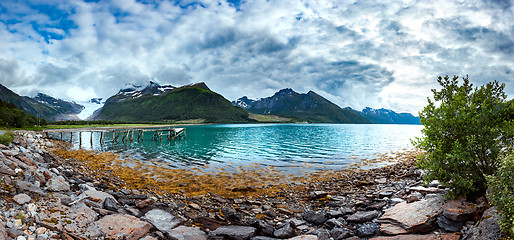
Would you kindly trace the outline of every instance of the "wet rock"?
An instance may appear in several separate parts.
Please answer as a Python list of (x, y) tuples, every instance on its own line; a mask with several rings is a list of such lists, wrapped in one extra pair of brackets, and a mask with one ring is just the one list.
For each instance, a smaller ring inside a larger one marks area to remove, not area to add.
[(70, 186), (68, 182), (61, 176), (57, 176), (59, 177), (54, 177), (50, 179), (47, 183), (47, 189), (54, 192), (70, 191)]
[(427, 232), (433, 229), (436, 224), (436, 218), (442, 211), (442, 207), (444, 203), (444, 197), (442, 196), (432, 198), (410, 203), (402, 202), (389, 209), (385, 210), (383, 216), (378, 219), (378, 222), (384, 223), (381, 228), (381, 232), (392, 235), (407, 233)]
[(169, 231), (168, 232), (168, 233), (171, 238), (171, 239), (178, 240), (207, 240), (208, 236), (205, 232), (198, 228), (192, 227), (179, 226), (179, 227), (173, 229)]
[(291, 223), (289, 222), (286, 223), (282, 225), (284, 226), (279, 227), (278, 229), (274, 231), (274, 236), (278, 238), (289, 238), (294, 236), (294, 230)]
[(369, 210), (380, 210), (385, 206), (386, 206), (387, 203), (385, 201), (382, 201), (378, 202), (374, 202), (367, 206), (366, 209)]
[(193, 221), (196, 224), (194, 225), (202, 226), (202, 228), (210, 230), (214, 230), (225, 224), (224, 222), (217, 220), (213, 218), (205, 217), (196, 217), (198, 218), (194, 218)]
[(395, 192), (394, 188), (390, 187), (386, 187), (388, 188), (385, 188), (379, 191), (378, 194), (379, 198), (383, 198), (387, 197), (390, 198)]
[[(274, 232), (275, 229), (272, 226), (261, 220), (256, 218), (253, 218), (246, 222), (246, 225), (254, 227), (257, 229), (257, 234), (260, 235), (269, 236), (273, 236)], [(294, 223), (290, 222), (293, 226), (294, 226)]]
[(500, 239), (501, 235), (501, 231), (500, 227), (498, 223), (499, 215), (495, 207), (491, 207), (485, 211), (480, 221), (473, 226), (471, 228), (468, 233), (463, 239), (470, 240), (493, 240)]
[(183, 221), (182, 219), (174, 216), (170, 213), (160, 209), (152, 209), (152, 210), (146, 213), (143, 219), (149, 222), (155, 226), (158, 230), (165, 232), (167, 232), (176, 227), (180, 225)]
[(209, 232), (209, 237), (225, 237), (232, 240), (244, 240), (249, 239), (255, 235), (256, 231), (255, 227), (243, 226), (232, 225), (230, 226), (222, 226), (213, 231)]
[(361, 225), (356, 231), (357, 236), (362, 237), (360, 238), (374, 236), (380, 232), (380, 225), (376, 223), (369, 223), (367, 224)]
[(14, 196), (13, 199), (15, 201), (19, 204), (22, 205), (31, 201), (31, 197), (25, 194), (18, 194)]
[(443, 209), (443, 215), (447, 218), (453, 221), (463, 221), (467, 220), (472, 219), (475, 213), (478, 209), (476, 204), (465, 202), (461, 200), (449, 200), (444, 204)]
[(370, 221), (376, 218), (380, 215), (380, 211), (375, 211), (359, 211), (351, 215), (346, 219), (348, 222), (361, 223), (365, 222)]
[(437, 223), (439, 227), (449, 232), (455, 232), (460, 231), (464, 223), (465, 222), (458, 222), (450, 220), (444, 216), (443, 215), (439, 215), (437, 219)]
[(292, 219), (289, 220), (289, 221), (292, 225), (292, 226), (296, 228), (296, 227), (306, 224), (306, 221), (294, 218)]
[(342, 207), (338, 210), (340, 211), (344, 214), (342, 215), (347, 215), (355, 213), (355, 212), (352, 208), (348, 207), (344, 206), (346, 207)]
[(317, 225), (321, 225), (326, 221), (328, 220), (328, 216), (325, 213), (312, 211), (309, 211), (305, 213), (302, 216), (304, 220), (310, 223)]
[(103, 204), (103, 208), (112, 211), (117, 211), (119, 209), (119, 205), (118, 204), (114, 198), (106, 197)]
[(106, 216), (96, 222), (96, 224), (100, 227), (101, 231), (105, 234), (107, 238), (118, 239), (138, 239), (142, 237), (148, 233), (152, 226), (150, 223), (142, 221), (135, 217), (134, 216), (117, 214)]
[(346, 228), (333, 228), (330, 232), (331, 236), (335, 239), (333, 240), (340, 240), (345, 239), (352, 236), (352, 231)]

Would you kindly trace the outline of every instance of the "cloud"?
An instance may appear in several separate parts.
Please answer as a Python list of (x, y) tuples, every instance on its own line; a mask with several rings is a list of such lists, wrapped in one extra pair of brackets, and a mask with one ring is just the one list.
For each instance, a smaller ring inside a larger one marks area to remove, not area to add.
[(503, 0), (467, 2), (438, 0), (434, 2), (404, 1), (279, 1), (110, 1), (74, 1), (22, 2), (6, 0), (0, 3), (0, 79), (4, 85), (24, 93), (44, 90), (58, 97), (76, 100), (91, 97), (108, 97), (116, 92), (127, 83), (142, 84), (154, 79), (162, 84), (180, 85), (195, 82), (206, 82), (209, 87), (231, 100), (247, 95), (254, 98), (270, 96), (279, 89), (289, 87), (301, 92), (312, 90), (321, 94), (343, 107), (348, 106), (358, 109), (368, 106), (417, 113), (425, 104), (431, 88), (438, 87), (435, 80), (438, 75), (468, 75), (477, 85), (496, 79), (507, 83), (507, 93), (513, 97), (514, 12), (511, 2)]

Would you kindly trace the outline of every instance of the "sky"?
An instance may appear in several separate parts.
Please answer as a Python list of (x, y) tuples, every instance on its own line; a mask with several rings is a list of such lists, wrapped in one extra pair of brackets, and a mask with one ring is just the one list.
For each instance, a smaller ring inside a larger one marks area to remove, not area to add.
[(514, 93), (514, 3), (509, 0), (458, 1), (405, 1), (251, 0), (168, 1), (150, 0), (37, 0), (31, 1), (1, 0), (0, 5), (0, 83), (21, 95), (32, 96), (39, 92), (67, 100), (82, 101), (97, 97), (106, 98), (116, 93), (126, 84), (147, 85), (149, 81), (180, 86), (191, 83), (204, 82), (214, 91), (231, 100), (244, 96), (251, 98), (269, 97), (282, 88), (291, 88), (301, 94), (312, 90), (342, 107), (350, 107), (360, 110), (367, 106), (417, 114), (427, 103), (427, 97), (432, 96), (430, 89), (438, 88), (437, 75), (467, 76), (477, 86), (495, 80), (506, 84), (506, 91), (511, 99)]

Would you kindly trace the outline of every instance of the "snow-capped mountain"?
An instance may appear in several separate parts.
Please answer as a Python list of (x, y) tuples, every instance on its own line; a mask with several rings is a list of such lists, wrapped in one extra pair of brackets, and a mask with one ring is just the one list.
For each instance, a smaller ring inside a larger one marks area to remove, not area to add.
[(148, 85), (144, 87), (139, 85), (129, 84), (125, 85), (117, 94), (109, 98), (106, 102), (120, 102), (129, 99), (133, 99), (138, 98), (142, 96), (148, 95), (152, 95), (156, 96), (158, 95), (162, 95), (171, 91), (177, 87), (169, 85), (164, 85), (162, 86), (155, 82), (150, 81)]

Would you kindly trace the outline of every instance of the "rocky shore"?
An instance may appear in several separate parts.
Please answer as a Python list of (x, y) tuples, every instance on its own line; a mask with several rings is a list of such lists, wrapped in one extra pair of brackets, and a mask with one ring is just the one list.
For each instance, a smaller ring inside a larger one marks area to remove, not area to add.
[(241, 196), (235, 197), (222, 196), (212, 192), (205, 194), (192, 196), (185, 192), (178, 194), (160, 194), (144, 189), (127, 189), (121, 179), (108, 172), (101, 175), (72, 159), (63, 159), (53, 153), (57, 143), (43, 137), (39, 132), (19, 132), (11, 146), (0, 145), (0, 239), (32, 240), (54, 239), (157, 239), (199, 240), (206, 239), (245, 239), (260, 240), (283, 239), (450, 239), (497, 239), (501, 237), (495, 209), (489, 207), (484, 197), (470, 203), (463, 200), (447, 200), (444, 196), (445, 190), (436, 181), (426, 185), (421, 184), (423, 172), (415, 167), (415, 159), (409, 159), (394, 165), (366, 171), (339, 173), (331, 178), (305, 183), (298, 189), (298, 183), (292, 182), (269, 194), (244, 194), (253, 191), (250, 185), (232, 189)]

